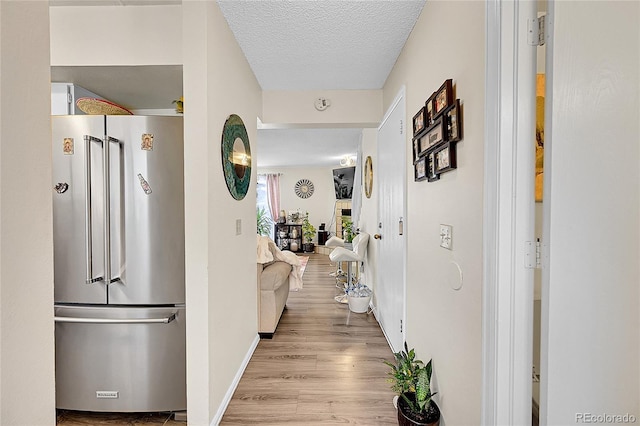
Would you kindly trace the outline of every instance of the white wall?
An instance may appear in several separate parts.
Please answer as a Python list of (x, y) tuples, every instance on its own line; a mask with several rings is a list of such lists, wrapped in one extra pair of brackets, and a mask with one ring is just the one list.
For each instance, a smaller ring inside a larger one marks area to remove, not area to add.
[[(252, 183), (246, 197), (240, 201), (234, 200), (228, 192), (222, 170), (220, 142), (224, 122), (231, 113), (243, 118), (252, 147), (257, 139), (256, 118), (260, 115), (262, 102), (260, 87), (230, 30), (216, 2), (184, 1), (182, 6), (183, 20), (184, 95), (190, 105), (185, 114), (185, 197), (186, 223), (188, 412), (191, 425), (207, 425), (221, 414), (220, 405), (231, 395), (227, 393), (245, 357), (257, 341), (256, 242), (255, 189), (256, 169), (252, 167)], [(242, 220), (242, 235), (236, 235), (236, 219)]]
[(50, 7), (51, 29), (51, 66), (71, 65), (155, 65), (182, 64), (182, 22), (181, 17), (182, 9), (180, 5), (169, 5), (165, 6), (130, 6), (124, 7), (102, 6), (76, 6)]
[[(280, 204), (280, 210), (284, 209), (287, 212), (299, 210), (303, 213), (308, 212), (310, 221), (318, 231), (320, 223), (325, 223), (328, 231), (335, 230), (335, 226), (331, 226), (336, 199), (333, 181), (332, 167), (316, 167), (294, 168), (288, 167), (286, 168), (262, 168), (257, 171), (261, 174), (272, 173), (281, 173), (280, 180), (281, 195)], [(308, 179), (314, 184), (314, 192), (311, 197), (304, 199), (297, 196), (294, 190), (295, 184), (301, 179)], [(317, 241), (317, 235), (314, 241)]]
[(633, 414), (640, 420), (639, 286), (640, 232), (639, 156), (640, 76), (640, 6), (638, 2), (557, 2), (549, 3), (555, 14), (555, 33), (552, 45), (552, 96), (551, 125), (546, 131), (551, 162), (545, 161), (545, 178), (550, 177), (550, 186), (545, 187), (545, 204), (550, 203), (549, 245), (550, 251), (546, 274), (548, 298), (543, 293), (543, 309), (548, 311), (547, 371), (542, 372), (548, 381), (547, 420), (549, 425), (576, 424), (576, 413), (611, 414)]
[[(408, 345), (416, 348), (418, 357), (425, 361), (434, 358), (434, 385), (439, 394), (435, 398), (442, 410), (442, 423), (452, 425), (479, 424), (481, 411), (481, 340), (483, 189), (484, 95), (485, 2), (469, 1), (429, 1), (426, 5), (384, 88), (384, 110), (388, 108), (402, 85), (406, 85), (407, 123), (446, 79), (452, 78), (463, 109), (464, 140), (457, 145), (458, 168), (441, 176), (438, 182), (413, 182), (413, 167), (407, 167), (408, 246), (407, 255), (407, 321), (406, 336)], [(453, 251), (439, 248), (440, 223), (453, 225)], [(451, 261), (456, 261), (462, 268), (465, 283), (459, 291), (453, 290), (449, 281), (458, 274)], [(412, 159), (410, 135), (407, 135), (407, 159)]]
[[(264, 124), (321, 124), (325, 126), (334, 125), (347, 125), (351, 127), (376, 127), (382, 118), (382, 90), (335, 90), (333, 91), (264, 91), (263, 96), (263, 106), (264, 114), (262, 120)], [(323, 111), (318, 111), (314, 106), (314, 101), (319, 97), (330, 98), (331, 106)]]
[(49, 30), (48, 1), (14, 2), (1, 1), (0, 6), (0, 274), (0, 422), (3, 426), (22, 425), (55, 425), (53, 289), (53, 256), (51, 180)]

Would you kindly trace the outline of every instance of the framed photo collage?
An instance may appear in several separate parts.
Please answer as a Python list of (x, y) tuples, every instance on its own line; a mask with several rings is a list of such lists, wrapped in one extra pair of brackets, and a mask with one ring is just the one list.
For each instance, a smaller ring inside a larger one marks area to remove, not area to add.
[(424, 105), (413, 117), (413, 135), (412, 144), (414, 172), (414, 181), (421, 181), (426, 180), (430, 182), (437, 181), (441, 174), (456, 168), (456, 143), (462, 139), (462, 118), (460, 100), (454, 98), (452, 79), (447, 79), (438, 90), (431, 95)]

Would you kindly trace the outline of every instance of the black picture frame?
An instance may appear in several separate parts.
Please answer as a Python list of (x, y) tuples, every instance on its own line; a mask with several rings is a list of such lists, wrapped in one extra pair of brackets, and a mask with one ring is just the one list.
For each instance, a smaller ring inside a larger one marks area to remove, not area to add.
[(451, 106), (453, 102), (453, 88), (452, 79), (447, 79), (442, 85), (435, 93), (433, 103), (434, 113), (434, 117), (436, 117), (443, 113), (447, 107)]
[(422, 107), (418, 113), (414, 115), (413, 120), (412, 118), (413, 128), (413, 133), (414, 137), (416, 136), (426, 129), (425, 117), (424, 115), (425, 111), (425, 107)]
[(420, 157), (420, 152), (419, 145), (420, 139), (418, 138), (414, 138), (412, 141), (413, 161), (414, 164)]
[(456, 142), (462, 140), (462, 117), (460, 105), (460, 100), (456, 99), (450, 107), (445, 111), (444, 115), (444, 119), (446, 126), (447, 141)]
[(433, 182), (439, 180), (439, 175), (435, 170), (435, 155), (433, 151), (432, 151), (424, 158), (426, 158), (427, 166), (427, 178), (428, 182)]
[(426, 157), (422, 157), (417, 160), (414, 164), (414, 179), (416, 182), (426, 180), (427, 178), (427, 172), (428, 174), (427, 168)]
[(419, 156), (424, 156), (428, 152), (444, 142), (445, 141), (446, 131), (445, 123), (442, 117), (439, 117), (434, 123), (424, 134), (419, 137)]
[(427, 128), (432, 126), (434, 122), (435, 115), (434, 114), (434, 101), (436, 93), (434, 92), (425, 103), (424, 113), (425, 119), (425, 124)]
[(456, 144), (453, 142), (447, 142), (437, 149), (433, 151), (435, 162), (435, 174), (441, 174), (450, 171), (457, 168), (456, 149)]

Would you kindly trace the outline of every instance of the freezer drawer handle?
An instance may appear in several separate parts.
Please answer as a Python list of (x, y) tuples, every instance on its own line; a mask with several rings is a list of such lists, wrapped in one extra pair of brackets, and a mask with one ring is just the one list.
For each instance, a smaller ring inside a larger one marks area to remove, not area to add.
[(79, 323), (102, 324), (146, 324), (159, 323), (166, 324), (170, 323), (176, 319), (176, 314), (171, 314), (170, 316), (163, 318), (134, 319), (115, 319), (93, 318), (69, 317), (62, 317), (54, 316), (55, 322), (66, 323)]

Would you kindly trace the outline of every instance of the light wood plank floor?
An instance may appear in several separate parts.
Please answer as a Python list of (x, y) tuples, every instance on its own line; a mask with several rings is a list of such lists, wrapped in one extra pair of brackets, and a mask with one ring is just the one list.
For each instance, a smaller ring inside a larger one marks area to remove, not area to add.
[[(336, 424), (397, 425), (396, 412), (391, 402), (394, 395), (386, 381), (388, 368), (382, 361), (393, 360), (393, 355), (373, 315), (351, 313), (346, 305), (335, 302), (333, 298), (342, 292), (335, 285), (335, 279), (328, 274), (335, 270), (326, 255), (311, 254), (303, 277), (304, 289), (291, 293), (273, 340), (261, 340), (222, 419), (221, 425), (315, 425)], [(61, 426), (116, 425), (185, 425), (168, 418), (168, 414), (108, 414), (59, 411), (57, 424)]]
[(334, 296), (342, 292), (335, 287), (335, 279), (327, 274), (335, 270), (326, 255), (313, 254), (303, 275), (304, 288), (297, 292), (291, 292), (285, 310), (272, 340), (261, 340), (241, 380), (220, 425), (267, 424), (271, 425), (336, 424), (386, 425), (397, 424), (396, 412), (392, 404), (393, 393), (387, 381), (388, 367), (381, 361), (393, 359), (393, 355), (373, 314), (352, 314), (346, 305), (335, 302)]

